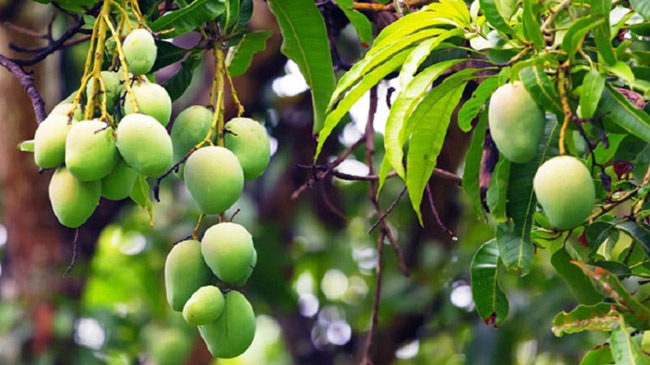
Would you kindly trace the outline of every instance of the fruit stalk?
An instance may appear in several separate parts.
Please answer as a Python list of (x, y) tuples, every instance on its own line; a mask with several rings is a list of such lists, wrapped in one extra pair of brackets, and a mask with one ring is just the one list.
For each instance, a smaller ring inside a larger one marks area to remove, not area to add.
[(572, 115), (571, 109), (568, 102), (564, 83), (565, 81), (565, 75), (564, 70), (560, 67), (558, 75), (558, 88), (562, 104), (564, 118), (559, 138), (559, 152), (561, 156), (566, 154), (565, 146), (565, 142), (564, 144), (567, 129)]
[[(99, 17), (97, 18), (98, 26), (96, 39), (97, 41), (94, 54), (93, 77), (93, 81), (92, 90), (101, 90), (102, 93), (106, 93), (106, 89), (100, 89), (101, 85), (99, 80), (101, 77), (101, 69), (106, 37), (107, 23), (110, 23), (108, 16), (110, 12), (112, 1), (110, 0), (106, 0), (103, 5)], [(88, 99), (85, 112), (85, 119), (92, 119), (94, 112), (96, 103), (98, 98), (95, 91), (95, 95), (87, 95)]]
[(130, 78), (128, 72), (127, 65), (123, 50), (122, 51), (121, 41), (118, 34), (115, 30), (113, 26), (110, 22), (107, 15), (105, 16), (109, 28), (116, 43), (116, 49), (120, 61), (121, 69), (124, 75), (125, 88), (134, 113), (138, 113), (139, 109), (137, 104), (131, 87)]

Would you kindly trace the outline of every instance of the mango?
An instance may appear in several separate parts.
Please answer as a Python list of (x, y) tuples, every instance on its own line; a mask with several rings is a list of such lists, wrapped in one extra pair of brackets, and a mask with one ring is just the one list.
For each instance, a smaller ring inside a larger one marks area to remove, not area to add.
[[(73, 105), (72, 101), (68, 103), (61, 103), (55, 106), (50, 113), (50, 116), (57, 115), (65, 116), (67, 117), (72, 109)], [(83, 118), (83, 114), (79, 105), (75, 110), (73, 116), (73, 120), (77, 121), (81, 121)]]
[(229, 222), (223, 222), (215, 225), (209, 228), (205, 233), (201, 241), (201, 252), (206, 263), (217, 277), (224, 282), (230, 284), (235, 284), (249, 275), (256, 255), (252, 237), (248, 231), (242, 226), (238, 224)]
[(151, 338), (148, 344), (150, 357), (154, 364), (159, 365), (181, 365), (186, 363), (186, 359), (190, 353), (192, 346), (192, 337), (188, 335), (178, 328), (166, 328), (164, 329), (158, 329)]
[(89, 120), (75, 123), (70, 129), (66, 139), (65, 152), (65, 162), (68, 169), (76, 178), (82, 181), (90, 181), (99, 180), (110, 174), (118, 160), (119, 155), (115, 143), (115, 139), (113, 135), (113, 129), (105, 123), (98, 120)]
[(236, 156), (224, 147), (212, 146), (201, 148), (193, 153), (185, 163), (184, 178), (187, 187), (193, 199), (205, 214), (221, 214), (235, 203), (243, 191), (244, 179), (243, 172)]
[(510, 84), (506, 84), (498, 88), (490, 98), (488, 118), (491, 135), (500, 153), (512, 162), (519, 163), (529, 162), (536, 156), (539, 143), (544, 133), (545, 118), (544, 112), (535, 102), (524, 86), (522, 82), (517, 82)]
[(36, 165), (43, 169), (59, 167), (65, 162), (65, 150), (66, 138), (73, 123), (68, 123), (68, 117), (51, 113), (47, 118), (40, 123), (35, 133), (34, 142), (34, 156)]
[[(167, 126), (171, 118), (172, 106), (172, 102), (170, 97), (166, 90), (161, 86), (157, 84), (148, 82), (140, 82), (133, 85), (132, 89), (138, 108), (139, 113), (145, 114), (153, 117), (164, 126)], [(134, 110), (129, 96), (125, 94), (124, 109), (124, 114), (133, 114)]]
[(101, 189), (100, 181), (84, 182), (80, 181), (71, 174), (66, 167), (60, 167), (55, 172), (50, 182), (48, 191), (50, 200), (54, 213), (61, 224), (70, 228), (77, 228), (87, 221), (94, 211), (99, 202)]
[(172, 165), (172, 142), (165, 128), (152, 117), (142, 114), (129, 114), (123, 118), (118, 125), (117, 132), (117, 148), (127, 164), (140, 173), (146, 176), (159, 176), (165, 173)]
[(144, 29), (137, 29), (129, 33), (124, 41), (122, 46), (127, 65), (128, 71), (136, 75), (142, 75), (148, 73), (152, 68), (155, 62), (157, 55), (157, 47), (154, 39), (150, 32)]
[(179, 243), (174, 246), (166, 258), (164, 273), (166, 293), (167, 300), (171, 308), (176, 311), (182, 311), (184, 306), (193, 293), (203, 286), (207, 284), (211, 277), (210, 270), (206, 265), (201, 254), (201, 243), (194, 240), (187, 240)]
[[(103, 80), (106, 90), (106, 99), (107, 103), (106, 105), (108, 113), (112, 113), (120, 91), (120, 80), (119, 76), (116, 72), (106, 71), (101, 71), (101, 79)], [(86, 97), (89, 98), (95, 94), (94, 85), (94, 79), (95, 78), (91, 77), (88, 82), (86, 86)], [(101, 104), (104, 96), (100, 94), (98, 99)]]
[(590, 173), (583, 163), (573, 156), (558, 156), (547, 161), (539, 167), (534, 178), (534, 190), (538, 200), (548, 218), (551, 225), (560, 230), (568, 230), (581, 225), (593, 210), (595, 202), (595, 187)]
[(188, 324), (197, 326), (207, 324), (217, 319), (222, 314), (224, 307), (224, 297), (220, 289), (215, 286), (204, 286), (195, 291), (185, 305), (182, 313), (185, 320)]
[(251, 262), (246, 271), (246, 274), (239, 280), (235, 283), (233, 284), (236, 286), (243, 287), (252, 274), (257, 264), (257, 252), (255, 249), (253, 256), (253, 258)]
[(270, 158), (270, 143), (266, 130), (261, 124), (254, 120), (249, 118), (234, 118), (227, 123), (225, 127), (226, 131), (225, 136), (225, 146), (236, 155), (243, 169), (245, 179), (248, 180), (254, 179), (262, 175), (268, 166)]
[(203, 106), (195, 105), (185, 109), (176, 117), (171, 130), (171, 135), (174, 152), (174, 160), (177, 161), (186, 155), (192, 148), (206, 137), (211, 127), (213, 112)]
[(233, 358), (238, 356), (245, 352), (253, 341), (256, 327), (255, 316), (252, 306), (244, 296), (244, 295), (236, 291), (230, 291), (225, 296), (224, 312), (214, 321), (205, 325), (199, 326), (199, 331), (211, 354), (218, 358)]
[(125, 199), (130, 195), (138, 175), (136, 171), (127, 165), (123, 158), (120, 157), (114, 168), (110, 174), (101, 180), (101, 194), (104, 198), (115, 201)]

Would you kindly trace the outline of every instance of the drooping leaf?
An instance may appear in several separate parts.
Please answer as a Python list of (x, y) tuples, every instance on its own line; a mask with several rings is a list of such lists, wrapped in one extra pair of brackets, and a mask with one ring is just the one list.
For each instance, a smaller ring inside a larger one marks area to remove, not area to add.
[(184, 57), (190, 50), (180, 47), (179, 47), (168, 41), (156, 41), (157, 49), (157, 55), (156, 60), (152, 68), (151, 72), (153, 72), (170, 65), (183, 59)]
[(486, 133), (487, 123), (487, 111), (484, 111), (479, 119), (478, 125), (474, 128), (471, 142), (465, 156), (464, 170), (462, 184), (463, 188), (470, 199), (474, 210), (477, 215), (481, 215), (483, 211), (481, 202), (479, 178), (482, 158), (484, 141)]
[(372, 26), (368, 18), (360, 12), (354, 9), (354, 4), (353, 0), (336, 0), (339, 7), (344, 13), (352, 25), (356, 30), (360, 40), (368, 46), (369, 46), (372, 41)]
[(498, 31), (505, 34), (511, 34), (514, 32), (510, 26), (499, 11), (497, 4), (497, 0), (479, 0), (480, 8), (486, 19), (489, 23), (491, 25)]
[(499, 252), (495, 240), (490, 240), (482, 245), (477, 251), (472, 260), (470, 268), (472, 296), (478, 313), (486, 323), (491, 323), (498, 327), (505, 320), (508, 314), (509, 308), (508, 300), (498, 285), (498, 270)]
[(607, 343), (594, 348), (586, 353), (581, 360), (580, 365), (608, 365), (613, 363), (613, 359), (609, 344)]
[(447, 23), (443, 20), (438, 18), (435, 12), (431, 11), (417, 11), (400, 18), (383, 29), (377, 36), (374, 41), (373, 47), (366, 53), (366, 57), (370, 57), (376, 52), (380, 50), (387, 45), (391, 44), (409, 35), (412, 35), (426, 29), (445, 24)]
[(523, 0), (523, 22), (524, 30), (526, 34), (528, 39), (533, 42), (536, 47), (543, 47), (546, 43), (541, 29), (541, 25), (538, 18), (537, 3), (535, 0)]
[(138, 175), (133, 187), (130, 197), (136, 204), (145, 209), (149, 217), (150, 226), (153, 226), (153, 207), (151, 202), (149, 193), (150, 187), (144, 175)]
[(281, 50), (283, 54), (296, 63), (310, 88), (314, 113), (314, 134), (321, 130), (325, 119), (325, 112), (335, 85), (335, 81), (328, 37), (327, 32), (323, 18), (315, 2), (299, 0), (268, 0), (269, 8), (273, 13), (278, 21), (283, 37), (283, 41)]
[(163, 86), (168, 93), (172, 101), (178, 99), (185, 91), (191, 83), (194, 71), (201, 61), (202, 51), (193, 51), (186, 60), (183, 61), (179, 70), (166, 81)]
[[(457, 28), (465, 28), (471, 25), (471, 17), (467, 4), (462, 0), (441, 0), (437, 2), (434, 2), (425, 7), (424, 10), (429, 10), (435, 14), (437, 18), (446, 21), (447, 24), (451, 24)], [(504, 1), (512, 2), (514, 0), (499, 0)]]
[(462, 131), (467, 132), (471, 130), (471, 123), (478, 114), (485, 103), (499, 86), (499, 76), (493, 76), (483, 80), (472, 94), (471, 98), (466, 101), (458, 112), (458, 125)]
[(595, 16), (591, 15), (577, 20), (570, 26), (562, 42), (562, 47), (567, 53), (570, 59), (573, 59), (575, 54), (582, 45), (584, 39), (588, 32), (594, 28), (604, 24), (606, 19), (601, 15)]
[(598, 106), (605, 84), (605, 79), (597, 70), (591, 70), (584, 76), (582, 87), (582, 91), (579, 102), (580, 102), (581, 114), (582, 118), (592, 118), (594, 115)]
[(527, 90), (539, 106), (554, 113), (562, 113), (562, 108), (558, 92), (555, 87), (555, 84), (548, 76), (540, 66), (530, 66), (522, 69), (519, 74), (521, 80)]
[(629, 331), (626, 326), (623, 316), (619, 316), (620, 325), (610, 334), (610, 345), (613, 358), (616, 364), (627, 365), (645, 365), (650, 364), (650, 358), (645, 354), (641, 350), (638, 343), (632, 339)]
[(226, 59), (226, 63), (228, 70), (232, 76), (238, 76), (244, 74), (250, 65), (254, 54), (263, 51), (266, 47), (266, 40), (273, 34), (269, 31), (257, 31), (244, 34), (240, 41), (236, 46), (232, 47)]
[(572, 258), (566, 250), (565, 248), (561, 248), (555, 252), (551, 258), (551, 263), (555, 269), (569, 286), (573, 295), (581, 304), (592, 305), (602, 301), (602, 296), (594, 289), (589, 280), (580, 269), (571, 263)]
[(646, 0), (630, 0), (630, 3), (633, 9), (645, 19), (650, 21), (650, 3)]
[(173, 31), (161, 34), (161, 38), (173, 38), (179, 35), (192, 31), (207, 22), (214, 20), (225, 11), (225, 5), (223, 0), (195, 0), (186, 7), (170, 12), (155, 20), (150, 26), (152, 30), (158, 32), (173, 29)]
[(627, 131), (646, 142), (650, 142), (650, 115), (643, 111), (637, 108), (619, 92), (609, 85), (606, 85), (603, 91), (599, 105), (597, 110), (599, 115), (605, 116), (605, 120), (613, 122)]
[(610, 31), (609, 16), (612, 6), (611, 0), (590, 0), (590, 12), (592, 15), (602, 17), (604, 21), (603, 24), (599, 25), (593, 32), (594, 37), (599, 53), (603, 58), (607, 64), (612, 65), (616, 63), (616, 56), (610, 42)]
[(508, 185), (511, 162), (501, 155), (494, 169), (494, 170), (487, 193), (487, 204), (489, 208), (490, 214), (494, 217), (496, 221), (503, 223), (507, 220), (506, 212), (506, 208)]
[(569, 313), (563, 311), (555, 316), (553, 320), (552, 330), (555, 336), (560, 337), (566, 334), (576, 333), (584, 331), (611, 331), (619, 326), (619, 314), (616, 310), (615, 306), (609, 303), (602, 302), (594, 305), (580, 305), (575, 308)]

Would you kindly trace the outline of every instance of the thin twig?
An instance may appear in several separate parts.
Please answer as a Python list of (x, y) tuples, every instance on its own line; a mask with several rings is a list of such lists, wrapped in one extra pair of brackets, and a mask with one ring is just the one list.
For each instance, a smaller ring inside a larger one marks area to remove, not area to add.
[(34, 83), (33, 77), (23, 70), (21, 66), (14, 61), (0, 54), (0, 64), (13, 74), (25, 90), (31, 101), (37, 120), (39, 123), (45, 119), (47, 115), (45, 111), (45, 103)]
[(397, 205), (404, 195), (406, 193), (407, 189), (408, 188), (404, 187), (397, 197), (386, 210), (371, 227), (368, 232), (368, 233), (372, 233), (373, 230), (378, 227), (381, 223), (392, 211)]
[(79, 228), (77, 228), (76, 230), (75, 228), (75, 233), (73, 241), (73, 249), (71, 261), (69, 265), (66, 269), (63, 275), (65, 277), (67, 276), (74, 266), (76, 262), (78, 255), (78, 248), (77, 244), (79, 232)]
[[(379, 176), (375, 174), (367, 175), (357, 175), (349, 174), (336, 170), (331, 170), (328, 174), (336, 177), (342, 180), (353, 181), (374, 181), (379, 180)], [(454, 173), (438, 168), (434, 168), (433, 175), (452, 182), (459, 186), (462, 185), (462, 178)], [(296, 164), (296, 168), (313, 169), (320, 171), (324, 171), (330, 168), (328, 165), (316, 165)], [(396, 171), (392, 171), (387, 174), (386, 178), (389, 179), (397, 176)]]
[(541, 27), (542, 33), (544, 33), (548, 32), (548, 28), (555, 19), (559, 12), (565, 8), (569, 6), (572, 0), (564, 0), (553, 10), (551, 11), (549, 16), (545, 21)]
[(449, 235), (453, 240), (457, 240), (457, 236), (449, 229), (445, 226), (441, 219), (439, 215), (436, 207), (433, 200), (433, 195), (431, 191), (430, 185), (427, 183), (426, 187), (426, 191), (428, 198), (429, 205), (433, 215), (439, 227)]
[(373, 302), (371, 321), (370, 327), (364, 350), (364, 354), (360, 364), (363, 365), (372, 365), (371, 354), (376, 328), (378, 323), (378, 315), (381, 295), (381, 291), (383, 271), (383, 242), (384, 236), (383, 232), (380, 232), (377, 237), (377, 268), (375, 284), (375, 292)]
[(320, 183), (322, 184), (319, 184), (319, 189), (322, 197), (325, 204), (329, 209), (331, 211), (337, 216), (344, 221), (347, 222), (348, 220), (344, 213), (339, 210), (330, 199), (325, 189), (325, 184)]

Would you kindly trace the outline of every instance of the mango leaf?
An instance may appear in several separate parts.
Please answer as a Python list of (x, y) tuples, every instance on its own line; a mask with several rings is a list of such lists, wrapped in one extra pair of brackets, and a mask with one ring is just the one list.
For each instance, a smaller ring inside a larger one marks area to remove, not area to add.
[(151, 72), (153, 72), (177, 62), (183, 59), (184, 57), (190, 50), (183, 48), (179, 47), (168, 41), (156, 41), (157, 49), (157, 55), (156, 60), (152, 68)]
[(645, 365), (650, 364), (650, 358), (642, 352), (637, 342), (632, 339), (630, 333), (626, 327), (624, 318), (620, 315), (620, 326), (611, 333), (610, 338), (610, 345), (613, 358), (616, 364), (635, 365)]
[(604, 115), (606, 121), (610, 121), (618, 125), (633, 135), (647, 142), (650, 142), (650, 115), (638, 109), (619, 92), (609, 85), (605, 86), (597, 111), (599, 115)]
[(527, 90), (539, 106), (554, 113), (558, 114), (562, 114), (562, 108), (558, 92), (555, 87), (555, 83), (550, 79), (541, 66), (530, 66), (522, 69), (519, 73), (520, 78)]
[(158, 32), (173, 29), (171, 32), (161, 34), (161, 38), (173, 38), (179, 35), (192, 31), (205, 23), (214, 20), (225, 11), (225, 5), (223, 0), (195, 0), (186, 7), (170, 12), (155, 20), (150, 26), (152, 30)]
[(23, 152), (34, 152), (34, 141), (33, 139), (31, 140), (26, 140), (19, 143), (17, 147), (18, 149), (19, 150)]
[(644, 305), (636, 300), (623, 286), (617, 277), (608, 271), (600, 267), (585, 264), (577, 261), (572, 262), (580, 268), (587, 277), (589, 277), (595, 289), (607, 297), (613, 300), (630, 315), (626, 317), (635, 327), (646, 328), (650, 323), (650, 310)]
[(641, 222), (626, 221), (617, 225), (616, 224), (616, 228), (625, 233), (635, 240), (641, 244), (641, 246), (647, 255), (650, 256), (650, 231), (647, 225)]
[(585, 37), (590, 30), (601, 25), (605, 25), (605, 18), (602, 16), (595, 16), (591, 15), (577, 20), (570, 26), (562, 42), (562, 47), (567, 53), (570, 59), (572, 60), (575, 54), (581, 46)]
[[(467, 4), (462, 0), (440, 0), (440, 1), (431, 3), (423, 9), (433, 11), (438, 19), (445, 20), (449, 24), (453, 25), (457, 28), (466, 28), (470, 26), (471, 22), (471, 17)], [(506, 1), (511, 3), (516, 0), (498, 0), (501, 1)]]
[(407, 157), (407, 165), (406, 184), (413, 208), (416, 213), (421, 224), (423, 224), (420, 207), (425, 187), (436, 165), (438, 156), (442, 148), (453, 111), (460, 100), (462, 94), (470, 75), (458, 73), (446, 79), (442, 84), (433, 89), (427, 94), (409, 119), (408, 123), (413, 123), (414, 129)]
[(136, 204), (145, 209), (149, 217), (149, 223), (153, 228), (153, 209), (152, 204), (150, 198), (149, 191), (150, 187), (147, 181), (145, 176), (140, 174), (136, 180), (133, 187), (130, 197)]
[(314, 113), (314, 125), (313, 130), (316, 134), (322, 127), (325, 120), (325, 112), (335, 85), (329, 41), (323, 18), (315, 2), (300, 0), (268, 0), (268, 6), (275, 16), (282, 32), (283, 42), (281, 49), (282, 53), (296, 63), (310, 88)]
[(512, 29), (499, 11), (497, 4), (497, 0), (479, 0), (480, 8), (486, 19), (490, 25), (491, 25), (498, 31), (505, 34), (510, 34), (514, 33)]
[(354, 4), (353, 0), (336, 0), (339, 7), (343, 12), (357, 32), (360, 40), (368, 46), (372, 41), (372, 26), (368, 18), (360, 12), (354, 9)]
[(483, 148), (486, 132), (488, 111), (484, 111), (479, 119), (478, 125), (474, 128), (471, 142), (465, 156), (465, 165), (462, 181), (462, 186), (472, 203), (473, 209), (477, 215), (481, 215), (483, 212), (481, 201), (479, 180), (480, 170), (483, 152)]
[(611, 331), (619, 326), (619, 314), (616, 310), (614, 305), (602, 302), (597, 304), (588, 306), (584, 305), (580, 305), (568, 313), (563, 311), (555, 316), (553, 320), (552, 330), (555, 336), (560, 337), (566, 334), (576, 333), (584, 331)]
[(582, 304), (592, 305), (602, 301), (602, 296), (594, 289), (589, 280), (580, 269), (571, 263), (572, 258), (571, 257), (564, 247), (556, 251), (551, 258), (551, 263), (555, 269), (569, 286), (574, 297)]
[(223, 15), (221, 18), (221, 22), (223, 31), (226, 35), (230, 31), (235, 30), (238, 25), (240, 16), (240, 0), (225, 0), (225, 10)]
[(587, 354), (584, 355), (579, 365), (608, 365), (613, 363), (613, 359), (609, 344), (606, 343), (590, 350)]
[(612, 65), (616, 63), (616, 56), (610, 42), (610, 31), (609, 16), (612, 6), (611, 0), (590, 0), (590, 13), (595, 16), (601, 16), (604, 20), (603, 24), (599, 25), (593, 32), (594, 38), (600, 55), (607, 64)]
[(432, 11), (417, 11), (400, 18), (382, 30), (377, 36), (374, 41), (373, 47), (366, 53), (366, 57), (369, 57), (387, 45), (396, 42), (405, 37), (416, 33), (425, 29), (429, 29), (436, 26), (442, 25), (448, 23), (436, 16), (436, 13)]
[(645, 19), (650, 21), (650, 3), (646, 0), (630, 0), (630, 3), (633, 9)]
[(271, 31), (256, 31), (244, 34), (241, 40), (236, 46), (232, 47), (226, 59), (226, 63), (228, 70), (232, 76), (238, 76), (244, 74), (250, 65), (254, 54), (264, 50), (266, 47), (266, 40), (272, 35)]
[(581, 111), (581, 117), (587, 119), (592, 118), (594, 115), (598, 106), (605, 84), (605, 78), (596, 70), (591, 70), (584, 76), (582, 87), (582, 92), (579, 100)]
[(533, 42), (534, 45), (539, 48), (544, 47), (545, 43), (546, 43), (543, 35), (541, 29), (541, 25), (539, 21), (537, 7), (537, 1), (533, 0), (523, 0), (523, 25), (525, 33), (528, 39)]
[(498, 252), (496, 241), (493, 239), (483, 244), (477, 251), (472, 260), (470, 268), (472, 296), (478, 313), (487, 324), (501, 325), (508, 315), (509, 307), (509, 302), (497, 283), (498, 272), (499, 250)]
[(187, 59), (182, 62), (180, 69), (165, 82), (163, 86), (168, 93), (172, 101), (178, 99), (185, 91), (189, 86), (192, 80), (194, 69), (200, 64), (203, 51), (195, 50), (189, 55)]
[(472, 94), (471, 98), (466, 101), (458, 112), (458, 125), (462, 131), (467, 132), (471, 130), (471, 123), (480, 111), (492, 94), (499, 86), (499, 76), (494, 76), (484, 79), (479, 85)]
[(246, 25), (249, 21), (252, 15), (254, 5), (253, 4), (253, 0), (241, 0), (239, 10), (239, 15), (238, 28), (242, 29), (246, 27)]
[(508, 185), (511, 163), (503, 156), (499, 156), (499, 159), (495, 167), (490, 184), (486, 194), (487, 205), (489, 208), (490, 213), (495, 219), (497, 221), (501, 223), (505, 222), (507, 218), (506, 213), (506, 208)]

